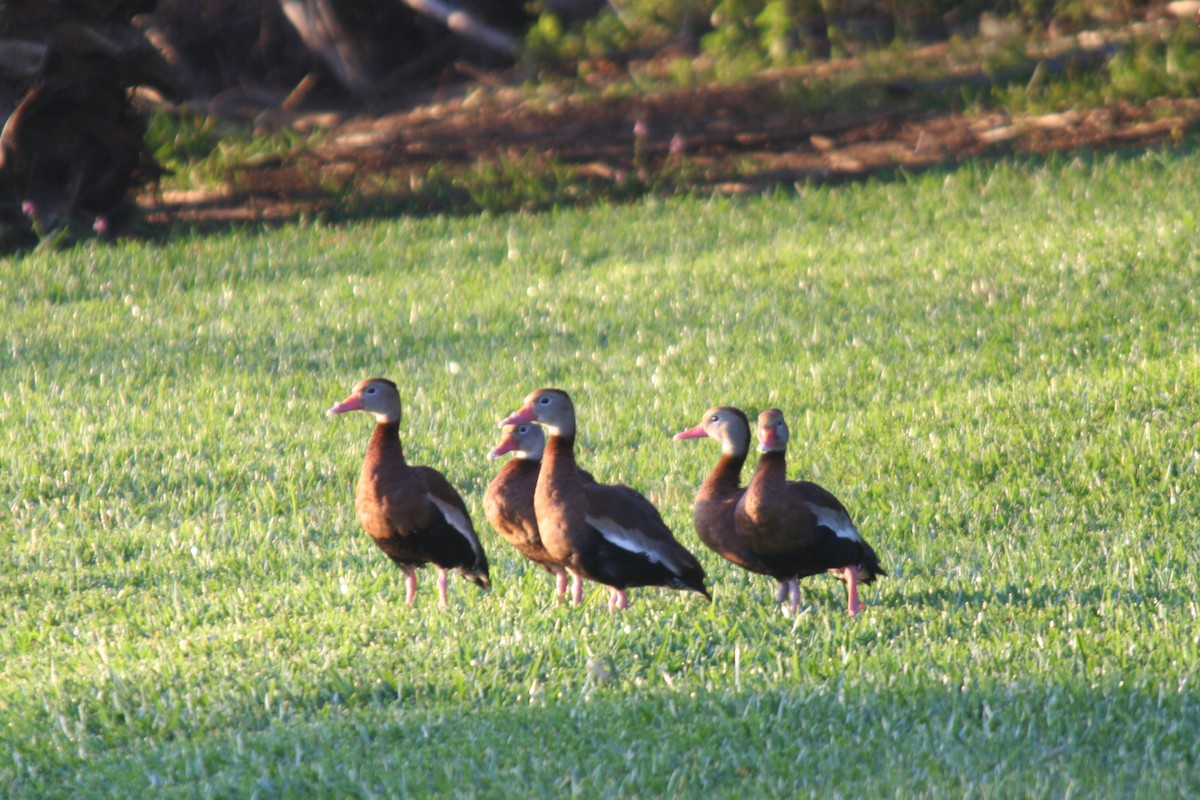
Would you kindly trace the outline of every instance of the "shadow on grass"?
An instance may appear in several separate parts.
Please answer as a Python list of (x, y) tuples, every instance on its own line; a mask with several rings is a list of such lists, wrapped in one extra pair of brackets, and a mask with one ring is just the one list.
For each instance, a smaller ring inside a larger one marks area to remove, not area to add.
[(706, 176), (688, 174), (702, 168), (672, 165), (669, 159), (649, 160), (642, 176), (613, 169), (611, 179), (583, 173), (576, 167), (552, 163), (523, 172), (511, 164), (500, 167), (481, 181), (471, 174), (474, 166), (457, 175), (449, 169), (403, 191), (388, 188), (399, 178), (382, 176), (379, 187), (366, 192), (344, 188), (303, 187), (290, 192), (260, 194), (252, 187), (229, 197), (178, 204), (154, 201), (143, 207), (143, 219), (127, 233), (135, 238), (162, 242), (183, 234), (251, 233), (309, 221), (337, 225), (407, 216), (415, 218), (434, 216), (466, 217), (486, 213), (532, 213), (561, 208), (581, 208), (596, 204), (625, 204), (651, 197), (710, 196), (714, 195), (745, 196), (779, 193), (800, 195), (816, 187), (870, 182), (905, 182), (925, 173), (950, 175), (965, 167), (985, 171), (1006, 163), (1025, 170), (1039, 170), (1069, 158), (1091, 163), (1103, 158), (1134, 160), (1156, 146), (1183, 155), (1196, 152), (1196, 135), (1181, 135), (1195, 128), (1190, 120), (1184, 128), (1158, 128), (1141, 136), (1119, 136), (1043, 152), (1027, 152), (1019, 141), (986, 146), (963, 153), (948, 153), (906, 164), (855, 164), (841, 169), (818, 165), (766, 169), (716, 184)]
[[(406, 108), (378, 118), (351, 120), (322, 143), (284, 156), (250, 159), (228, 171), (228, 192), (181, 197), (149, 196), (141, 206), (141, 218), (121, 235), (159, 241), (183, 234), (262, 230), (312, 219), (335, 224), (400, 216), (464, 216), (629, 202), (648, 196), (751, 194), (867, 180), (954, 168), (963, 161), (1042, 157), (1048, 153), (1135, 148), (1178, 142), (1200, 122), (1200, 105), (1178, 81), (1155, 79), (1172, 75), (1171, 53), (1190, 53), (1190, 34), (1184, 32), (1173, 50), (1154, 36), (1125, 40), (1112, 35), (1091, 46), (1069, 37), (1044, 46), (990, 43), (973, 51), (943, 43), (913, 51), (823, 63), (760, 74), (733, 85), (694, 85), (623, 96), (598, 91), (545, 107), (497, 95), (469, 102), (460, 96), (423, 109)], [(1008, 110), (1102, 103), (1111, 105), (1014, 120)], [(1118, 56), (1140, 66), (1124, 68), (1128, 86), (1116, 87), (1112, 73)]]
[[(946, 48), (882, 68), (849, 61), (846, 66), (755, 77), (735, 86), (708, 86), (566, 104), (555, 110), (519, 105), (445, 103), (436, 114), (396, 115), (354, 122), (339, 145), (340, 133), (315, 148), (232, 168), (229, 195), (168, 202), (158, 197), (143, 206), (143, 225), (134, 235), (164, 239), (183, 231), (216, 232), (271, 227), (308, 219), (337, 223), (401, 216), (464, 216), (629, 202), (649, 196), (758, 194), (869, 180), (888, 181), (927, 171), (952, 171), (967, 162), (985, 166), (1013, 158), (1033, 169), (1061, 152), (1088, 158), (1102, 151), (1130, 155), (1164, 144), (1193, 148), (1184, 138), (1200, 123), (1200, 102), (1190, 98), (1152, 98), (1015, 119), (1004, 109), (1009, 93), (1026, 96), (1052, 82), (1063, 97), (1095, 94), (1119, 45), (1108, 45), (1040, 57), (1011, 51), (994, 63), (955, 72), (941, 61), (952, 60)], [(977, 109), (968, 118), (960, 108)]]
[(555, 698), (509, 706), (421, 708), (407, 699), (363, 709), (327, 709), (293, 716), (257, 730), (212, 729), (166, 743), (139, 737), (85, 759), (66, 753), (58, 764), (24, 765), (9, 773), (11, 796), (90, 796), (152, 792), (157, 796), (362, 797), (469, 796), (491, 797), (636, 796), (1063, 796), (1067, 794), (1108, 797), (1191, 794), (1198, 787), (1194, 733), (1200, 726), (1200, 698), (1195, 687), (1162, 691), (1152, 684), (1091, 686), (1083, 675), (1056, 683), (1037, 678), (950, 687), (912, 674), (863, 685), (831, 684), (797, 689), (666, 691), (585, 684)]

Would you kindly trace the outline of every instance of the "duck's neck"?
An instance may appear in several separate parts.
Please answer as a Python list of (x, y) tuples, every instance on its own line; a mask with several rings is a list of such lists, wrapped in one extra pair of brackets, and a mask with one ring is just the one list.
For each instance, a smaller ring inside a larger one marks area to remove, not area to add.
[(378, 422), (375, 428), (368, 447), (368, 460), (374, 460), (378, 463), (385, 461), (394, 464), (405, 465), (406, 463), (399, 434), (399, 422)]
[(565, 558), (569, 555), (568, 532), (581, 524), (587, 512), (587, 504), (574, 455), (574, 436), (551, 435), (548, 439), (535, 487), (534, 504), (543, 543), (554, 558)]
[(525, 476), (529, 476), (535, 479), (540, 472), (541, 466), (541, 459), (518, 458), (509, 459), (508, 463), (504, 468), (508, 473)]
[(573, 432), (568, 434), (554, 434), (548, 437), (542, 459), (544, 465), (544, 471), (548, 473), (565, 473), (576, 469), (574, 450), (575, 437)]
[(702, 485), (700, 494), (708, 496), (721, 496), (740, 491), (740, 475), (746, 459), (746, 453), (739, 454), (723, 454)]
[(751, 482), (751, 487), (759, 487), (786, 482), (786, 453), (782, 451), (771, 451), (761, 455), (756, 466)]

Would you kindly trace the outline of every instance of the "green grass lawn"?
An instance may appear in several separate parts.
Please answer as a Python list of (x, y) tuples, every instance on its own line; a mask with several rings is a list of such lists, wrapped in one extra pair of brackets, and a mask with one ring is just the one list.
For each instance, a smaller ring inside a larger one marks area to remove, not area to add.
[[(81, 248), (0, 261), (0, 795), (7, 797), (527, 797), (1172, 797), (1200, 793), (1200, 558), (1196, 557), (1200, 338), (1200, 151), (1189, 149), (1122, 156), (995, 163), (759, 199), (686, 199), (531, 216), (406, 219)], [(480, 507), (498, 420), (541, 384), (571, 390), (580, 414), (579, 461), (604, 481), (625, 481), (646, 492), (708, 569), (715, 602), (659, 590), (634, 590), (629, 612), (610, 616), (598, 587), (580, 608), (555, 606), (549, 576), (525, 563), (485, 524)], [(791, 471), (831, 488), (848, 506), (892, 576), (864, 592), (868, 613), (847, 619), (842, 585), (824, 576), (805, 580), (802, 613), (789, 619), (772, 603), (773, 582), (741, 572), (701, 547), (690, 522), (690, 497), (718, 455), (714, 443), (670, 441), (713, 403), (783, 408), (792, 426)], [(357, 527), (351, 493), (372, 423), (362, 414), (327, 421), (322, 412), (370, 373), (396, 379), (406, 405), (401, 431), (411, 461), (436, 465), (462, 490), (493, 564), (490, 595), (456, 579), (442, 610), (426, 570), (415, 610), (405, 607), (403, 579)]]

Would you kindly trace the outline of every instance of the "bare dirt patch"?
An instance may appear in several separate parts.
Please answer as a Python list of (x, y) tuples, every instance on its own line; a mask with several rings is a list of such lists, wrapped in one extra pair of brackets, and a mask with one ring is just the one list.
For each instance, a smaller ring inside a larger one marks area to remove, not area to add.
[[(144, 216), (155, 226), (177, 222), (199, 226), (287, 220), (322, 211), (370, 214), (371, 207), (421, 209), (420, 187), (434, 167), (450, 174), (506, 159), (534, 170), (552, 165), (602, 191), (606, 183), (616, 189), (634, 179), (655, 190), (750, 193), (803, 183), (850, 181), (897, 168), (919, 171), (975, 157), (1145, 147), (1178, 140), (1200, 122), (1200, 99), (1164, 99), (1036, 116), (1014, 117), (1001, 112), (970, 115), (954, 110), (927, 110), (904, 102), (908, 87), (897, 86), (898, 101), (886, 110), (846, 111), (813, 115), (789, 98), (788, 76), (759, 79), (742, 85), (701, 87), (615, 100), (569, 98), (536, 108), (520, 90), (465, 91), (396, 113), (348, 118), (333, 127), (324, 144), (288, 159), (240, 166), (223, 193), (150, 195), (142, 200)], [(432, 203), (427, 210), (453, 214), (453, 196)]]

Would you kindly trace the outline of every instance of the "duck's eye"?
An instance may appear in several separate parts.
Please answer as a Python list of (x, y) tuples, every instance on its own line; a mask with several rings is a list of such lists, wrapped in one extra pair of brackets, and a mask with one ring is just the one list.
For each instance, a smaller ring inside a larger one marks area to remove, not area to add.
[(715, 414), (710, 418), (709, 422), (718, 422), (720, 418), (719, 419), (719, 415)]
[(528, 425), (520, 425), (517, 429), (517, 434), (526, 434), (529, 432), (530, 428)]
[(543, 396), (539, 398), (538, 403), (542, 405), (548, 405), (551, 401), (550, 396)]
[(365, 390), (365, 394), (369, 395), (373, 395), (377, 392), (377, 388), (373, 386), (369, 387)]

